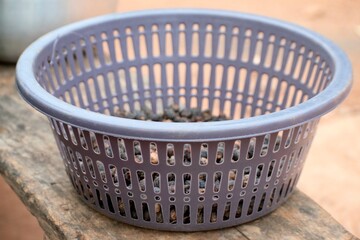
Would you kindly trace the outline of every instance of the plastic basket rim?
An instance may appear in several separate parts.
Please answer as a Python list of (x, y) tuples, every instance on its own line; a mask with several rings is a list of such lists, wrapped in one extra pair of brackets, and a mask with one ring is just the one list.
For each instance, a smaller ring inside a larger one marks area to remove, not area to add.
[[(50, 117), (80, 128), (107, 134), (141, 139), (166, 140), (179, 141), (183, 140), (190, 141), (227, 139), (265, 134), (300, 125), (313, 119), (318, 118), (332, 110), (344, 100), (351, 90), (352, 82), (352, 69), (350, 61), (344, 52), (332, 42), (319, 34), (300, 26), (277, 19), (245, 13), (221, 10), (193, 9), (163, 9), (159, 10), (150, 10), (110, 14), (81, 21), (67, 25), (49, 32), (31, 44), (21, 55), (16, 66), (16, 84), (18, 91), (24, 100), (37, 110)], [(46, 46), (62, 36), (83, 28), (110, 21), (149, 16), (158, 17), (165, 17), (170, 15), (187, 15), (228, 17), (234, 20), (247, 20), (279, 27), (285, 31), (299, 34), (321, 46), (329, 54), (334, 65), (333, 80), (324, 90), (310, 99), (298, 105), (275, 112), (248, 118), (215, 122), (185, 123), (157, 122), (128, 119), (111, 116), (86, 110), (67, 103), (57, 98), (42, 88), (35, 78), (34, 65), (39, 52)]]

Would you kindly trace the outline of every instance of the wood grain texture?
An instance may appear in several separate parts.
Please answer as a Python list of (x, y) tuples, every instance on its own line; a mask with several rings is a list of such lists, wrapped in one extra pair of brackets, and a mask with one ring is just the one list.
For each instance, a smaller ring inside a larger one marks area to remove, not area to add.
[(31, 212), (38, 220), (46, 235), (46, 239), (145, 239), (197, 239), (201, 240), (220, 239), (315, 239), (357, 239), (339, 224), (326, 212), (309, 198), (297, 190), (284, 205), (269, 215), (253, 222), (235, 227), (221, 230), (209, 231), (198, 233), (185, 233), (163, 232), (139, 228), (117, 222), (106, 217), (94, 211), (81, 202), (66, 175), (62, 161), (51, 132), (46, 118), (27, 105), (16, 92), (14, 85), (14, 70), (12, 66), (0, 66), (0, 172)]

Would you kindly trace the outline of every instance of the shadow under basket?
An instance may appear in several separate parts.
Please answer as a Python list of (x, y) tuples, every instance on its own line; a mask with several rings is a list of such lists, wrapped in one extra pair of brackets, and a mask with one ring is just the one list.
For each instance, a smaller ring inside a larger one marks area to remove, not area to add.
[[(343, 52), (336, 46), (317, 34), (296, 26), (276, 20), (241, 13), (203, 10), (162, 10), (110, 15), (66, 26), (44, 36), (31, 45), (22, 55), (17, 66), (17, 85), (20, 93), (26, 101), (48, 117), (68, 175), (75, 189), (85, 203), (100, 212), (119, 221), (146, 228), (175, 231), (199, 231), (233, 226), (253, 220), (272, 212), (291, 195), (297, 183), (320, 117), (334, 108), (345, 98), (351, 88), (351, 66)], [(114, 117), (118, 110), (133, 112), (145, 108), (155, 113), (162, 113), (165, 108), (173, 104), (186, 108), (210, 109), (214, 115), (224, 112), (230, 120), (214, 122), (182, 123), (144, 121)]]

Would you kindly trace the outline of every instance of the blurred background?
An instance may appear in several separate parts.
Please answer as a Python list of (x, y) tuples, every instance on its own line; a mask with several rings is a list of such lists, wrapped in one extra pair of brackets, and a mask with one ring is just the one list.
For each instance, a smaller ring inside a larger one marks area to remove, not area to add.
[[(193, 0), (175, 0), (171, 1), (159, 0), (146, 1), (142, 0), (123, 1), (111, 0), (87, 0), (85, 1), (72, 1), (74, 6), (64, 5), (56, 9), (62, 22), (54, 23), (54, 26), (87, 17), (91, 14), (95, 15), (113, 11), (124, 12), (137, 10), (167, 8), (198, 8), (221, 9), (251, 13), (277, 18), (303, 26), (319, 33), (330, 39), (340, 46), (348, 55), (353, 64), (354, 84), (351, 94), (341, 106), (331, 113), (322, 118), (299, 183), (298, 188), (309, 196), (328, 212), (347, 229), (360, 238), (360, 101), (359, 97), (360, 91), (359, 79), (360, 75), (360, 0), (274, 0), (270, 1), (230, 0), (215, 0), (211, 1)], [(23, 239), (43, 239), (42, 231), (36, 221), (0, 176), (0, 239), (8, 240)], [(37, 15), (29, 16), (25, 11), (18, 16), (14, 7), (12, 15), (16, 21), (4, 20), (6, 3), (15, 2), (11, 0), (0, 0), (0, 36), (15, 37), (7, 32), (10, 27), (16, 30), (20, 30), (29, 35), (33, 33), (29, 27), (25, 28), (23, 24), (19, 24), (22, 16), (31, 19), (42, 15), (42, 22), (46, 22), (51, 15), (43, 16), (48, 12), (45, 10), (28, 7), (28, 11), (34, 11)], [(16, 61), (16, 57), (1, 57), (10, 49), (9, 40), (0, 37), (0, 58), (4, 61)], [(23, 2), (31, 6), (40, 0), (23, 0), (16, 3)], [(62, 8), (73, 9), (64, 15), (60, 14)], [(66, 2), (71, 1), (42, 0), (49, 3)], [(48, 31), (44, 27), (42, 31)], [(85, 8), (81, 6), (87, 4)]]

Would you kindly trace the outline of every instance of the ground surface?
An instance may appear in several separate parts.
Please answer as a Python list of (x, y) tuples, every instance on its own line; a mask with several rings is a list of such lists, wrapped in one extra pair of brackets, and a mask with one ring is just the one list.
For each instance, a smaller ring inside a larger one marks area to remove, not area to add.
[[(318, 131), (301, 178), (298, 187), (316, 201), (351, 232), (360, 238), (360, 177), (360, 163), (359, 159), (360, 151), (360, 50), (360, 0), (325, 0), (279, 1), (221, 0), (207, 1), (193, 0), (171, 1), (160, 0), (146, 1), (134, 0), (132, 1), (121, 1), (117, 9), (122, 12), (131, 10), (172, 7), (194, 7), (232, 10), (255, 13), (280, 19), (295, 23), (311, 29), (324, 35), (342, 47), (348, 55), (353, 64), (354, 86), (350, 96), (340, 108), (323, 118), (319, 126)], [(0, 239), (10, 240), (17, 239), (42, 239), (42, 233), (35, 221), (0, 177)]]

